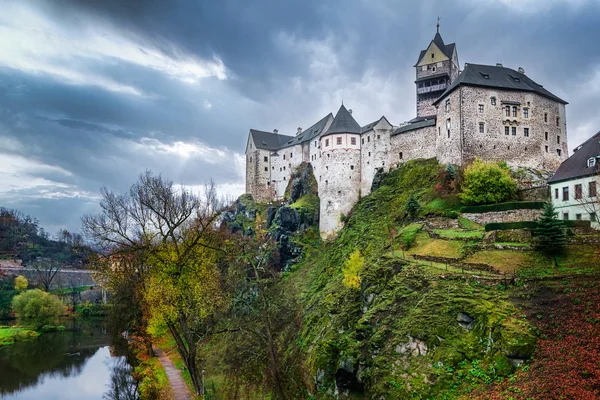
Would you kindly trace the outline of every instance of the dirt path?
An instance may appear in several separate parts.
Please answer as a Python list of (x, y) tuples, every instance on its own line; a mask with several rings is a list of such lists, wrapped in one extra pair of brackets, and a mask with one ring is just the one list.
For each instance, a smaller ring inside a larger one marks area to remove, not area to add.
[(180, 372), (174, 365), (167, 355), (159, 348), (153, 348), (155, 354), (159, 360), (165, 371), (174, 396), (174, 400), (191, 400), (192, 398), (189, 393), (187, 386), (183, 380)]

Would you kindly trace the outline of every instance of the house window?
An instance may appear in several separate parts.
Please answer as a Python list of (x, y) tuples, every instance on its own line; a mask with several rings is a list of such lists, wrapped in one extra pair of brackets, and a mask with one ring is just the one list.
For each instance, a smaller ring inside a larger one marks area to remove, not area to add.
[(568, 212), (564, 212), (563, 215), (563, 220), (567, 220), (569, 219), (569, 215)]
[(523, 118), (527, 119), (528, 117), (529, 119), (529, 110), (528, 108), (524, 108), (523, 111)]
[(596, 158), (594, 157), (592, 157), (588, 159), (587, 163), (587, 167), (590, 168), (595, 166), (596, 164)]
[(597, 185), (595, 181), (591, 181), (593, 182), (589, 182), (588, 193), (589, 193), (589, 197), (593, 197), (597, 196)]
[(582, 185), (580, 184), (576, 184), (575, 187), (575, 199), (581, 199), (582, 197)]
[(547, 123), (548, 121), (548, 114), (546, 113), (544, 113), (544, 122)]
[(510, 133), (510, 128), (507, 126), (505, 126), (505, 135), (509, 135)]
[(356, 139), (357, 138), (353, 137), (351, 139), (351, 145), (356, 145)]
[(529, 128), (524, 128), (524, 135), (525, 137), (529, 137)]
[(590, 214), (589, 212), (590, 221), (596, 221), (596, 214), (595, 212), (591, 212)]
[(560, 136), (557, 136), (557, 144), (560, 144)]
[(496, 104), (496, 99), (495, 97), (491, 97), (491, 105), (495, 106)]
[(447, 99), (445, 103), (445, 112), (449, 112), (451, 110), (450, 99)]
[(403, 152), (400, 152), (399, 155), (399, 159), (403, 159)]
[(514, 106), (512, 108), (512, 115), (513, 117), (517, 117), (517, 108), (518, 107)]
[(484, 106), (483, 104), (479, 104), (478, 107), (478, 111), (479, 113), (483, 113), (484, 111)]
[(556, 117), (556, 125), (557, 127), (560, 126), (560, 117)]
[(557, 151), (557, 155), (560, 156), (561, 156), (561, 150), (559, 149), (555, 150)]
[(329, 139), (326, 139), (325, 142), (325, 146), (328, 147), (329, 145)]
[(505, 116), (510, 117), (510, 106), (505, 106)]
[(564, 201), (568, 201), (569, 199), (569, 188), (567, 187), (563, 187), (562, 189), (563, 193), (563, 197), (562, 200)]
[(546, 133), (545, 131), (545, 140), (548, 141), (548, 136), (549, 136), (547, 131)]
[(555, 199), (558, 199), (559, 197), (559, 189), (557, 188), (555, 188)]
[(266, 156), (264, 156), (264, 162), (268, 162), (268, 157)]
[(482, 122), (480, 122), (479, 125), (479, 131), (480, 133), (484, 133), (485, 131), (485, 124)]
[(582, 218), (582, 214), (576, 214), (576, 220), (581, 220)]
[(512, 127), (511, 130), (513, 136), (516, 136), (516, 127)]
[(336, 140), (336, 144), (338, 145), (342, 145), (342, 139), (341, 137), (337, 137)]

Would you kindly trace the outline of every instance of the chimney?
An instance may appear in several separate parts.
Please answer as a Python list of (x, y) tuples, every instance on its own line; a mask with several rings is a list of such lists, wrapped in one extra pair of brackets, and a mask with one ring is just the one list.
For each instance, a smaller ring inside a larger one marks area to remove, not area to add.
[(303, 131), (301, 127), (299, 127), (297, 128), (297, 132), (296, 136), (300, 135), (302, 132)]
[(348, 111), (351, 116), (352, 114), (352, 109), (349, 109)]
[(503, 67), (503, 64), (501, 63), (496, 63), (496, 66), (499, 67)]
[(519, 66), (518, 71), (519, 73), (524, 74), (525, 74), (525, 72), (524, 68), (520, 67)]
[(274, 134), (278, 134), (278, 130), (276, 129), (274, 129), (273, 132)]

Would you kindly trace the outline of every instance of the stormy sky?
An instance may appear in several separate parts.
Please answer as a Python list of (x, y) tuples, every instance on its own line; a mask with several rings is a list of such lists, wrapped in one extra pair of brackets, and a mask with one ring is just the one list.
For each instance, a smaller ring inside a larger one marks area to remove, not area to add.
[(361, 125), (385, 115), (394, 125), (415, 117), (414, 65), (420, 49), (426, 48), (435, 33), (436, 16), (441, 16), (441, 33), (446, 43), (457, 42), (460, 65), (466, 62), (522, 67), (530, 77), (570, 103), (566, 108), (570, 149), (600, 129), (600, 50), (600, 0), (459, 0), (453, 1), (331, 0), (273, 1), (259, 0), (103, 0), (0, 0), (0, 206), (16, 208), (37, 218), (51, 234), (62, 228), (78, 231), (82, 214), (96, 212), (101, 186), (124, 192), (146, 168), (196, 189), (213, 177), (222, 193), (240, 195), (244, 188), (244, 150), (249, 127), (293, 135), (298, 127), (307, 127), (339, 107), (342, 99)]

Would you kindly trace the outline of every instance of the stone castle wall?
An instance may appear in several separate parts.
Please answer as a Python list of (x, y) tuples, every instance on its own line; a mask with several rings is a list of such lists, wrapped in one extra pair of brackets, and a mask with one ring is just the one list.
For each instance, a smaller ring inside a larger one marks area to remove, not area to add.
[(370, 193), (373, 179), (378, 170), (382, 170), (386, 172), (389, 171), (390, 164), (389, 160), (390, 136), (392, 132), (392, 128), (388, 129), (375, 129), (361, 135), (361, 172), (360, 189), (361, 197), (365, 196)]
[(436, 138), (436, 126), (430, 126), (398, 134), (391, 136), (390, 165), (395, 166), (402, 162), (415, 159), (424, 158), (432, 158), (436, 156), (435, 150)]

